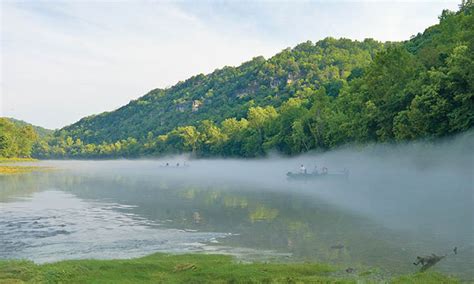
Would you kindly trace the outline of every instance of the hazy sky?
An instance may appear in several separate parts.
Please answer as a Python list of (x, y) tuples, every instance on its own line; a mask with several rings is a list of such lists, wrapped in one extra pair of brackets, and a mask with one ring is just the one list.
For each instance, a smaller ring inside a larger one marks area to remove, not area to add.
[(167, 87), (198, 73), (207, 73), (227, 65), (237, 65), (259, 55), (269, 57), (283, 49), (307, 40), (316, 41), (328, 36), (356, 39), (373, 38), (383, 41), (393, 41), (406, 39), (438, 21), (437, 17), (444, 8), (455, 10), (460, 1), (328, 1), (266, 1), (262, 2), (238, 1), (66, 1), (15, 1), (1, 0), (0, 116), (15, 117), (47, 128), (58, 128), (74, 122), (84, 116), (115, 109), (143, 95), (152, 88)]

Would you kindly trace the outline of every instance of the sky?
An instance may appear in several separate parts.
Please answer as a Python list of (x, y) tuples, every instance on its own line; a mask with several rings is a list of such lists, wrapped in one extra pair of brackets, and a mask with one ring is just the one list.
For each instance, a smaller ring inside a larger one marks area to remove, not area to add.
[(460, 1), (445, 0), (427, 1), (242, 1), (168, 1), (139, 0), (135, 1), (37, 1), (18, 1), (0, 0), (0, 116), (14, 117), (44, 127), (54, 129), (73, 123), (85, 116), (113, 110), (145, 94), (152, 89), (169, 87), (196, 74), (206, 74), (224, 66), (236, 66), (257, 56), (262, 55), (267, 58), (286, 48), (308, 40), (315, 42), (329, 36), (337, 38), (342, 37), (358, 40), (372, 38), (382, 41), (396, 41), (408, 39), (413, 35), (438, 22), (438, 16), (443, 9), (456, 10)]

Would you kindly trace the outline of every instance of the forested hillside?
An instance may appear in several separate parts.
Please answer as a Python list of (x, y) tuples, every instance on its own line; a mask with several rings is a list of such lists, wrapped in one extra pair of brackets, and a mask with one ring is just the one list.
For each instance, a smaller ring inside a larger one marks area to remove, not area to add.
[(19, 124), (7, 118), (0, 117), (0, 158), (27, 158), (31, 156), (32, 146), (36, 142), (37, 138), (37, 134), (35, 130), (32, 126), (25, 123), (21, 123)]
[(267, 60), (262, 57), (257, 57), (237, 67), (225, 67), (207, 75), (199, 74), (168, 89), (154, 89), (144, 96), (115, 111), (85, 118), (74, 124), (63, 129), (69, 135), (87, 143), (110, 142), (131, 137), (139, 139), (146, 138), (149, 132), (155, 134), (164, 134), (177, 126), (188, 125), (207, 119), (219, 122), (228, 117), (244, 118), (250, 106), (259, 105), (269, 105), (277, 107), (304, 88), (318, 89), (322, 87), (327, 88), (331, 96), (337, 96), (353, 69), (367, 66), (372, 60), (375, 53), (382, 49), (382, 44), (369, 40), (357, 42), (346, 39), (337, 40), (329, 38), (314, 44), (310, 42), (301, 44), (292, 49), (287, 49)]
[(268, 60), (258, 57), (237, 67), (226, 67), (207, 75), (197, 75), (168, 89), (157, 89), (115, 111), (85, 118), (74, 124), (64, 128), (35, 146), (35, 156), (42, 158), (131, 157), (189, 152), (197, 156), (235, 156), (250, 157), (261, 156), (274, 149), (286, 154), (295, 154), (313, 149), (328, 149), (348, 143), (387, 142), (440, 137), (465, 131), (474, 125), (474, 21), (472, 1), (466, 1), (457, 12), (443, 11), (439, 18), (440, 23), (402, 43), (380, 43), (370, 39), (360, 42), (343, 39), (328, 38), (315, 43), (307, 42), (281, 52)]
[(39, 126), (34, 125), (24, 121), (12, 118), (8, 118), (8, 120), (16, 125), (16, 126), (21, 127), (31, 126), (34, 130), (39, 138), (46, 138), (46, 137), (51, 135), (54, 134), (54, 130), (47, 129)]

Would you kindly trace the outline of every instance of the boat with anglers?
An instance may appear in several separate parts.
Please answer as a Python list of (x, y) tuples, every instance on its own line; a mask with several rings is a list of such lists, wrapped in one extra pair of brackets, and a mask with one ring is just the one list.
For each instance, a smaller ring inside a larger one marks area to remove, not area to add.
[(322, 167), (322, 171), (318, 171), (316, 166), (312, 173), (308, 173), (305, 167), (301, 164), (300, 171), (296, 173), (292, 172), (288, 172), (286, 175), (288, 180), (293, 181), (307, 181), (330, 180), (347, 180), (349, 177), (349, 172), (346, 168), (341, 171), (331, 172), (330, 173), (326, 167)]

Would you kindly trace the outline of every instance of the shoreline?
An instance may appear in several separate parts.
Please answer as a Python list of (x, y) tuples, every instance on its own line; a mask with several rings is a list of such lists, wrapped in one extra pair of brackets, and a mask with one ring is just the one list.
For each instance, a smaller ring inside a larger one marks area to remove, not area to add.
[(10, 163), (14, 163), (31, 162), (36, 162), (40, 160), (33, 158), (0, 158), (0, 164)]
[(53, 168), (49, 167), (39, 166), (35, 166), (17, 165), (23, 163), (36, 162), (40, 161), (38, 159), (28, 158), (0, 158), (0, 176), (20, 174), (36, 172), (41, 172), (53, 170)]
[(230, 283), (234, 282), (267, 283), (292, 283), (297, 282), (308, 283), (357, 283), (361, 281), (365, 283), (461, 283), (458, 279), (433, 271), (411, 274), (400, 275), (389, 279), (384, 279), (370, 271), (359, 271), (342, 268), (323, 263), (312, 263), (306, 262), (294, 263), (260, 262), (246, 263), (238, 262), (233, 256), (216, 254), (176, 254), (156, 253), (144, 257), (128, 259), (98, 260), (93, 259), (75, 260), (65, 260), (52, 263), (38, 264), (25, 260), (0, 260), (0, 282), (5, 283), (31, 282), (50, 283), (66, 282), (81, 283), (95, 282), (128, 283)]

